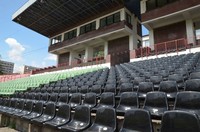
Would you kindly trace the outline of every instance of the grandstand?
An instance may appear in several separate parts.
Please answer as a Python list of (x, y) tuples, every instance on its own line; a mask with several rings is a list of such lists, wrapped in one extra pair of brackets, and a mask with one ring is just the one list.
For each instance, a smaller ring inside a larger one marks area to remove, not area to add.
[[(165, 57), (121, 64), (110, 68), (96, 69), (81, 75), (69, 76), (70, 72), (57, 74), (35, 75), (25, 80), (39, 83), (48, 78), (44, 85), (32, 85), (30, 89), (22, 89), (25, 91), (21, 91), (11, 80), (9, 84), (13, 84), (12, 88), (18, 90), (9, 98), (1, 98), (1, 104), (0, 111), (4, 119), (10, 119), (10, 121), (6, 120), (2, 120), (2, 125), (14, 124), (17, 130), (22, 131), (28, 131), (29, 128), (32, 131), (56, 131), (83, 131), (111, 131), (124, 131), (128, 130), (147, 131), (169, 131), (173, 129), (173, 131), (181, 131), (185, 130), (198, 131), (200, 130), (199, 123), (196, 116), (199, 116), (200, 82), (200, 52), (183, 55), (166, 57)], [(170, 125), (168, 120), (172, 121), (176, 124), (181, 126), (181, 128)], [(191, 123), (190, 127), (184, 126), (184, 120)], [(176, 118), (180, 118), (181, 115), (181, 121), (176, 120)], [(75, 71), (79, 73), (83, 73), (83, 71)], [(24, 80), (18, 79), (18, 80), (23, 82)], [(92, 119), (96, 117), (94, 121)]]
[[(123, 0), (80, 1), (72, 0), (30, 0), (13, 15), (13, 21), (14, 21), (39, 33), (50, 38), (49, 52), (58, 55), (58, 62), (57, 66), (34, 70), (28, 77), (21, 78), (0, 83), (0, 126), (5, 127), (10, 126), (18, 131), (27, 132), (41, 132), (78, 131), (93, 132), (97, 131), (102, 132), (125, 132), (130, 131), (153, 132), (200, 132), (200, 51), (195, 42), (188, 38), (188, 34), (191, 34), (191, 23), (186, 28), (188, 30), (180, 35), (172, 30), (174, 26), (166, 26), (167, 33), (161, 32), (157, 32), (157, 28), (164, 29), (167, 23), (162, 23), (154, 11), (167, 9), (171, 6), (177, 5), (177, 2), (182, 2), (186, 6), (181, 6), (175, 12), (175, 17), (180, 18), (179, 12), (185, 11), (183, 15), (187, 16), (188, 13), (195, 13), (199, 8), (199, 0), (193, 0), (188, 6), (186, 0), (167, 0), (163, 3), (158, 0)], [(140, 20), (146, 27), (150, 27), (150, 47), (140, 47), (141, 34)], [(198, 12), (190, 19), (197, 21)], [(155, 19), (151, 20), (146, 14), (151, 14)], [(141, 3), (142, 14), (138, 12)], [(165, 17), (174, 18), (174, 17), (166, 15)], [(163, 39), (162, 35), (168, 38)], [(158, 28), (156, 23), (160, 23)]]

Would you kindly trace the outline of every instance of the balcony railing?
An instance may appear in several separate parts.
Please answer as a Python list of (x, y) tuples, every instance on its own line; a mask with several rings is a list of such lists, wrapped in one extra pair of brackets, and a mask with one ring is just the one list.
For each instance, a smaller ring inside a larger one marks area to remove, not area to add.
[(180, 39), (178, 39), (170, 41), (159, 43), (154, 45), (154, 50), (150, 50), (152, 49), (148, 47), (144, 47), (142, 48), (136, 49), (136, 57), (138, 58), (143, 57), (147, 57), (151, 55), (167, 54), (168, 53), (173, 52), (177, 52), (188, 49), (189, 47), (190, 49), (190, 45), (188, 45), (187, 40), (188, 39), (182, 38)]

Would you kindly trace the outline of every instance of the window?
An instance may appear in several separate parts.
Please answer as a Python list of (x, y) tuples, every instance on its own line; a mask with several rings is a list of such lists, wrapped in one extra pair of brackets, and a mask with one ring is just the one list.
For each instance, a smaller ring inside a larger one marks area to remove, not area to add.
[(51, 44), (55, 44), (61, 42), (62, 36), (60, 35), (58, 36), (57, 36), (52, 39), (51, 40)]
[(126, 14), (126, 20), (128, 24), (131, 24), (131, 17), (127, 12)]
[(107, 25), (113, 24), (113, 15), (109, 16), (107, 18)]
[(114, 13), (114, 23), (120, 22), (120, 13), (116, 13), (115, 15)]
[(96, 30), (96, 21), (93, 22), (88, 24), (81, 27), (80, 28), (80, 35), (81, 35), (88, 32), (95, 30)]
[(114, 14), (101, 19), (100, 22), (100, 27), (104, 27), (111, 24), (115, 23), (120, 22), (120, 12)]
[(64, 34), (64, 41), (67, 40), (69, 40), (77, 36), (77, 29), (73, 30)]

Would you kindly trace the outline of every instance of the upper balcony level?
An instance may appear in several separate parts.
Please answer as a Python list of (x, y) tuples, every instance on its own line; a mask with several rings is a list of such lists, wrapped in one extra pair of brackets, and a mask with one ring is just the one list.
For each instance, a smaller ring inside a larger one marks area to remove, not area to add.
[[(200, 2), (200, 0), (142, 0), (141, 3), (141, 4), (142, 22), (145, 23), (149, 21), (151, 21), (156, 20), (160, 18), (167, 17), (170, 15), (172, 15), (178, 13), (183, 13), (189, 11), (190, 14), (193, 14), (193, 12), (199, 10)], [(187, 17), (187, 14), (184, 14), (184, 17)]]
[(83, 24), (79, 26), (50, 38), (50, 41), (49, 52), (56, 54), (59, 54), (68, 50), (70, 50), (70, 47), (78, 46), (78, 45), (83, 47), (89, 45), (87, 44), (91, 44), (93, 45), (104, 41), (108, 41), (114, 39), (116, 38), (114, 37), (122, 37), (125, 35), (131, 34), (134, 26), (135, 28), (138, 21), (138, 20), (134, 15), (130, 13), (130, 11), (125, 8), (120, 9), (114, 12), (98, 18), (87, 23)]

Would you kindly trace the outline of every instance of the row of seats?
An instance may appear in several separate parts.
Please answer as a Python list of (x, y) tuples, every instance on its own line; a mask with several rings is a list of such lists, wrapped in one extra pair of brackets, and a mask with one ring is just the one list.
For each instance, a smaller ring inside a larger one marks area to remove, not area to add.
[[(100, 131), (105, 131), (110, 132), (119, 131), (121, 132), (132, 131), (153, 132), (153, 127), (149, 111), (140, 109), (134, 109), (126, 111), (124, 118), (123, 124), (118, 131), (117, 122), (117, 118), (115, 109), (107, 107), (102, 107), (97, 109), (95, 116), (95, 120), (92, 122), (92, 118), (90, 108), (87, 106), (77, 106), (75, 109), (74, 115), (72, 116), (70, 105), (65, 104), (60, 106), (57, 111), (54, 103), (48, 103), (44, 108), (42, 102), (38, 102), (34, 106), (32, 101), (28, 101), (24, 109), (13, 109), (11, 108), (7, 110), (1, 110), (2, 113), (7, 114), (11, 116), (19, 118), (23, 120), (27, 120), (32, 123), (35, 124), (51, 127), (64, 131)], [(183, 111), (168, 111), (170, 112), (165, 112), (162, 118), (161, 132), (179, 132), (187, 131), (185, 132), (192, 131), (200, 131), (199, 119), (195, 114)]]
[(70, 98), (68, 93), (61, 93), (58, 98), (58, 94), (52, 94), (48, 100), (47, 94), (43, 95), (41, 99), (37, 98), (33, 99), (25, 98), (26, 99), (21, 98), (1, 99), (1, 109), (5, 110), (8, 108), (20, 108), (22, 111), (27, 101), (30, 101), (34, 103), (42, 102), (45, 105), (49, 103), (53, 103), (58, 107), (64, 104), (69, 104), (73, 110), (74, 109), (79, 105), (88, 106), (92, 111), (96, 111), (98, 108), (103, 107), (107, 107), (116, 108), (117, 114), (118, 115), (124, 115), (124, 113), (128, 110), (138, 108), (142, 108), (148, 110), (151, 114), (153, 119), (161, 119), (162, 116), (165, 111), (169, 111), (170, 109), (169, 105), (173, 106), (172, 110), (183, 110), (193, 112), (200, 116), (200, 92), (190, 91), (186, 91), (177, 93), (175, 103), (172, 105), (167, 98), (167, 94), (163, 92), (154, 91), (156, 92), (148, 92), (146, 96), (143, 104), (140, 103), (143, 102), (139, 100), (139, 96), (138, 93), (134, 92), (125, 92), (121, 94), (120, 99), (118, 105), (116, 105), (118, 101), (114, 98), (114, 94), (110, 92), (106, 92), (101, 94), (99, 101), (98, 100), (98, 96), (94, 93), (89, 93), (85, 94), (85, 96), (82, 100), (82, 95), (79, 93), (74, 93)]
[(0, 85), (0, 95), (10, 95), (14, 93), (16, 91), (26, 91), (28, 88), (33, 87), (39, 87), (41, 85), (47, 84), (51, 82), (65, 79), (76, 76), (87, 73), (88, 72), (92, 72), (97, 70), (102, 69), (102, 67), (99, 67), (95, 68), (74, 70), (66, 72), (54, 73), (49, 74), (35, 75), (29, 76), (31, 77), (22, 78), (10, 81), (5, 82), (1, 82)]
[[(90, 87), (86, 85), (84, 85), (79, 88), (78, 86), (68, 87), (45, 87), (33, 89), (28, 92), (24, 93), (26, 94), (20, 93), (16, 93), (12, 96), (16, 98), (21, 98), (34, 99), (36, 94), (38, 96), (41, 94), (48, 93), (46, 94), (59, 93), (68, 93), (70, 96), (75, 93), (81, 93), (84, 97), (86, 93), (92, 92), (97, 94), (97, 96), (99, 96), (103, 93), (106, 92), (110, 92), (114, 93), (115, 97), (118, 98), (120, 97), (123, 92), (137, 92), (139, 97), (140, 98), (144, 98), (146, 97), (146, 93), (157, 90), (161, 92), (165, 92), (167, 94), (167, 98), (171, 99), (175, 99), (177, 92), (179, 92), (178, 87), (178, 85), (176, 81), (163, 81), (155, 87), (152, 82), (140, 82), (138, 86), (138, 88), (130, 83), (123, 83), (118, 90), (114, 85), (110, 84), (103, 88), (102, 87), (101, 85), (94, 85)], [(200, 91), (200, 79), (190, 79), (186, 81), (184, 85), (184, 91)]]

